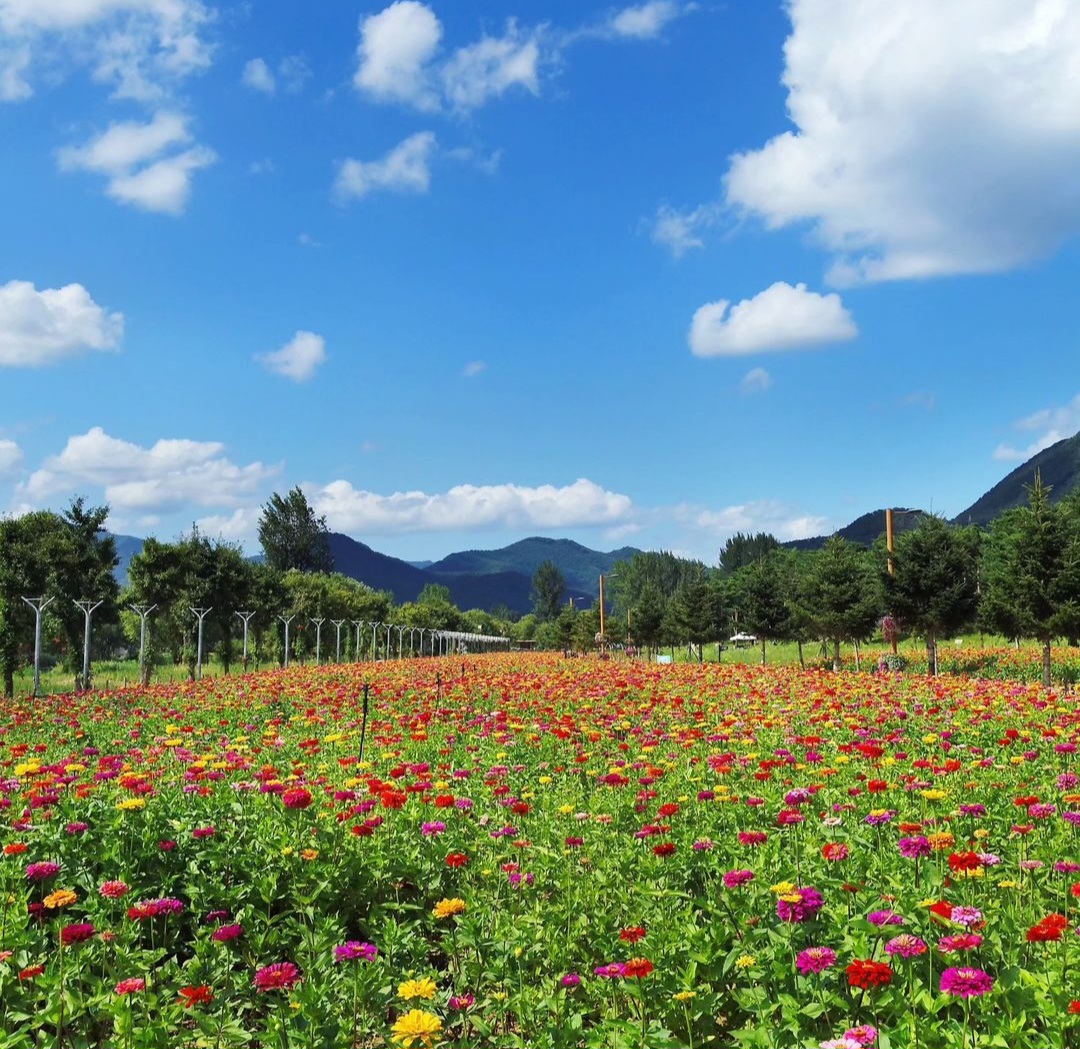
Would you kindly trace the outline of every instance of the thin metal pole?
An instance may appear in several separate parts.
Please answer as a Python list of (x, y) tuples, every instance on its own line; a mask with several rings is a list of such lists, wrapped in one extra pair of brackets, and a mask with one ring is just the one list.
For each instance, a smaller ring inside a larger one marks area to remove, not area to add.
[(233, 613), (242, 619), (244, 626), (242, 662), (245, 673), (248, 668), (248, 655), (249, 625), (251, 618), (256, 614), (254, 611), (238, 612)]
[(386, 660), (390, 660), (390, 639), (392, 628), (392, 624), (386, 624), (386, 637), (385, 656)]
[(320, 665), (321, 649), (321, 625), (325, 622), (325, 618), (314, 618), (309, 620), (316, 625), (317, 632), (316, 649), (316, 664)]
[(369, 705), (369, 694), (370, 686), (366, 682), (363, 687), (362, 727), (359, 755), (359, 759), (362, 764), (364, 758), (364, 754)]
[(342, 627), (346, 620), (331, 621), (336, 629), (336, 648), (335, 663), (340, 664), (341, 662), (341, 633)]
[(203, 637), (203, 628), (205, 617), (212, 611), (212, 607), (204, 608), (199, 608), (191, 607), (190, 611), (195, 615), (198, 620), (197, 643), (197, 655), (196, 678), (201, 681), (202, 675)]
[(83, 690), (88, 690), (90, 686), (91, 627), (91, 619), (93, 612), (103, 604), (103, 600), (99, 600), (95, 603), (90, 599), (72, 602), (83, 611), (85, 619), (82, 683)]
[(376, 622), (372, 624), (372, 639), (371, 658), (374, 662), (376, 658), (376, 635), (378, 628), (382, 625), (381, 622)]
[(277, 618), (284, 623), (285, 629), (285, 636), (284, 667), (288, 669), (289, 663), (289, 629), (291, 621), (295, 618), (295, 613), (287, 617), (279, 614)]
[(360, 662), (360, 636), (361, 628), (364, 624), (364, 620), (351, 621), (356, 629), (355, 641), (354, 662)]
[(157, 607), (156, 603), (150, 606), (142, 605), (134, 605), (130, 606), (131, 610), (140, 616), (141, 621), (140, 632), (140, 647), (139, 656), (140, 684), (144, 683), (146, 677), (145, 670), (145, 655), (147, 620), (150, 613)]
[(43, 613), (46, 607), (53, 602), (54, 598), (47, 598), (41, 597), (33, 599), (22, 597), (23, 601), (35, 610), (35, 632), (34, 665), (33, 694), (35, 698), (39, 695), (40, 689), (41, 626)]

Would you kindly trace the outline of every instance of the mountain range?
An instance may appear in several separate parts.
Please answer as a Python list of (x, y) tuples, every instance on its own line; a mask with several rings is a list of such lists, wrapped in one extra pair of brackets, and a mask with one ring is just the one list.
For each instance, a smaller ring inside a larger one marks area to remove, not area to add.
[[(598, 595), (600, 574), (609, 575), (617, 561), (629, 559), (637, 550), (629, 546), (608, 552), (594, 551), (572, 540), (531, 537), (496, 550), (471, 550), (453, 553), (437, 561), (407, 561), (388, 556), (342, 533), (330, 533), (329, 538), (335, 569), (376, 589), (390, 591), (398, 602), (413, 601), (429, 583), (446, 586), (458, 608), (490, 610), (501, 605), (520, 615), (531, 610), (531, 578), (541, 563), (551, 560), (560, 569), (567, 584), (566, 597), (589, 605)], [(1052, 501), (1060, 500), (1080, 485), (1080, 433), (1042, 450), (1007, 475), (953, 520), (955, 524), (986, 526), (1003, 511), (1024, 504), (1037, 471), (1049, 488)], [(869, 546), (885, 532), (885, 510), (867, 512), (834, 533), (850, 541)], [(120, 562), (115, 572), (122, 585), (127, 582), (127, 564), (142, 547), (143, 539), (118, 534), (115, 538)], [(913, 528), (925, 511), (918, 509), (894, 510), (897, 533)], [(818, 536), (782, 544), (795, 549), (820, 549), (828, 537)]]
[[(1012, 471), (970, 506), (955, 517), (952, 523), (959, 525), (975, 525), (984, 528), (1003, 512), (1027, 503), (1028, 491), (1037, 474), (1049, 489), (1051, 502), (1060, 501), (1080, 485), (1080, 432), (1040, 451)], [(881, 508), (862, 515), (835, 533), (849, 541), (869, 546), (885, 533), (885, 509)], [(897, 534), (914, 527), (925, 511), (918, 509), (894, 509), (894, 529)], [(821, 549), (828, 535), (784, 542), (785, 547), (808, 550)]]
[[(590, 605), (599, 595), (599, 575), (609, 574), (617, 561), (629, 559), (637, 551), (629, 546), (610, 552), (595, 551), (571, 540), (531, 537), (497, 550), (471, 550), (452, 554), (438, 562), (411, 563), (382, 553), (346, 535), (332, 532), (328, 537), (335, 570), (378, 590), (390, 591), (397, 602), (414, 601), (427, 584), (447, 586), (454, 604), (463, 609), (492, 609), (501, 605), (520, 615), (532, 610), (532, 576), (541, 563), (550, 560), (558, 566), (566, 583), (565, 599), (573, 598), (575, 604)], [(134, 536), (114, 535), (120, 562), (115, 572), (122, 586), (127, 580), (127, 571), (131, 558), (141, 550), (143, 540)]]

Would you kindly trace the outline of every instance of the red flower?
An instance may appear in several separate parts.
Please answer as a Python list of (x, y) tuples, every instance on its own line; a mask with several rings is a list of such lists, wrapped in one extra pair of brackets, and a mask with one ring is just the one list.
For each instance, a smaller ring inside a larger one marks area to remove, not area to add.
[(305, 809), (310, 806), (313, 800), (311, 793), (306, 788), (300, 787), (286, 789), (282, 795), (282, 801), (286, 808), (297, 810)]
[(625, 977), (636, 978), (642, 978), (650, 974), (654, 968), (653, 963), (647, 959), (643, 958), (633, 958), (623, 965), (622, 975)]
[(840, 861), (846, 859), (850, 852), (848, 844), (831, 842), (822, 846), (821, 852), (824, 859), (828, 861)]
[(977, 853), (970, 851), (963, 852), (952, 852), (948, 858), (948, 865), (953, 872), (968, 871), (976, 870), (980, 869), (983, 865)]
[(1029, 929), (1026, 935), (1027, 942), (1038, 942), (1059, 941), (1068, 923), (1066, 918), (1059, 914), (1053, 914), (1045, 917)]
[(441, 794), (436, 796), (435, 801), (435, 808), (449, 808), (453, 806), (455, 801), (454, 795), (450, 794)]
[(196, 1005), (203, 1005), (210, 1004), (213, 1000), (213, 995), (208, 985), (182, 987), (180, 991), (178, 1000), (187, 1010)]
[(946, 901), (942, 900), (932, 905), (929, 909), (932, 914), (947, 921), (951, 921), (953, 906)]
[(631, 943), (636, 943), (646, 937), (646, 929), (642, 926), (625, 927), (620, 931), (619, 936), (620, 940)]
[(447, 855), (445, 862), (449, 868), (458, 868), (467, 866), (469, 859), (466, 853), (451, 853)]
[(857, 959), (845, 968), (849, 982), (849, 986), (859, 988), (864, 990), (887, 985), (891, 982), (893, 972), (889, 964), (868, 960)]
[(26, 981), (31, 980), (40, 975), (45, 971), (45, 966), (41, 964), (36, 964), (23, 969), (19, 973), (19, 981)]
[(673, 843), (662, 843), (653, 847), (653, 853), (659, 857), (667, 857), (673, 854), (676, 850), (676, 845)]
[(677, 814), (680, 810), (679, 804), (669, 802), (660, 806), (658, 812), (661, 817), (669, 817)]
[(1080, 1014), (1080, 1000), (1071, 1000), (1068, 1007), (1068, 1012), (1071, 1014)]

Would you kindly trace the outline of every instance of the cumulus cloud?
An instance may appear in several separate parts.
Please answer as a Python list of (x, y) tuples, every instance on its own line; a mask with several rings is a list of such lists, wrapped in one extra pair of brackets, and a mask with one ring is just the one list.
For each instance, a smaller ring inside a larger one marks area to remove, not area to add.
[(246, 506), (237, 508), (230, 514), (216, 514), (197, 518), (195, 523), (201, 534), (231, 542), (247, 543), (256, 539), (262, 511), (261, 506)]
[(649, 0), (649, 2), (625, 8), (612, 14), (608, 23), (611, 33), (617, 37), (642, 40), (657, 37), (668, 24), (684, 12), (686, 5), (669, 0)]
[(690, 348), (696, 356), (733, 356), (772, 351), (797, 349), (817, 344), (850, 340), (858, 334), (855, 323), (836, 293), (824, 295), (808, 291), (805, 284), (790, 285), (784, 282), (777, 282), (757, 295), (733, 306), (727, 299), (703, 305), (695, 312), (689, 335)]
[(714, 204), (706, 204), (689, 211), (679, 211), (662, 203), (650, 225), (651, 235), (653, 242), (669, 250), (674, 258), (680, 259), (690, 250), (704, 248), (704, 243), (700, 236), (700, 231), (715, 224), (720, 216), (720, 207)]
[(276, 81), (274, 75), (265, 60), (261, 58), (256, 58), (246, 62), (242, 75), (242, 84), (252, 90), (272, 96), (276, 91)]
[(536, 36), (522, 33), (512, 21), (503, 37), (483, 37), (480, 41), (457, 50), (442, 70), (442, 79), (445, 96), (452, 107), (462, 111), (477, 108), (515, 86), (522, 87), (534, 95), (539, 94), (539, 74), (540, 48)]
[(835, 284), (1005, 270), (1046, 255), (1080, 230), (1080, 76), (1080, 5), (1059, 0), (1023, 4), (999, 0), (789, 0), (792, 30), (784, 48), (788, 114), (794, 127), (755, 150), (733, 156), (726, 178), (727, 202), (777, 228), (807, 222), (834, 257), (831, 278)]
[(773, 378), (766, 369), (758, 367), (747, 372), (740, 383), (740, 392), (744, 395), (750, 395), (767, 391), (773, 384)]
[(95, 80), (112, 84), (114, 97), (155, 102), (166, 96), (176, 83), (210, 65), (211, 45), (204, 34), (215, 16), (200, 0), (0, 0), (0, 37), (7, 45), (0, 57), (0, 100), (16, 100), (31, 95), (33, 74), (43, 72), (51, 81), (62, 77), (70, 68), (88, 67)]
[(80, 284), (70, 284), (60, 288), (38, 290), (31, 282), (11, 281), (0, 287), (0, 367), (31, 367), (50, 364), (87, 350), (107, 351), (118, 349), (123, 334), (124, 320), (122, 313), (108, 311), (94, 301), (85, 287)]
[(678, 505), (672, 512), (672, 516), (697, 534), (696, 543), (706, 538), (721, 543), (737, 532), (749, 533), (766, 532), (783, 541), (806, 538), (827, 533), (829, 523), (825, 518), (805, 513), (783, 502), (771, 500), (758, 500), (730, 506), (717, 510), (686, 504)]
[(149, 211), (178, 215), (183, 212), (190, 197), (192, 176), (197, 171), (214, 163), (217, 158), (211, 149), (193, 144), (186, 115), (161, 110), (147, 123), (127, 121), (111, 123), (108, 129), (82, 146), (62, 148), (57, 155), (62, 170), (82, 170), (105, 175), (108, 181), (106, 191), (114, 199)]
[(426, 131), (414, 134), (400, 143), (381, 159), (370, 161), (362, 161), (350, 158), (341, 164), (335, 186), (335, 192), (339, 200), (358, 199), (378, 190), (400, 193), (426, 193), (430, 185), (432, 156), (438, 146), (434, 132)]
[(23, 456), (22, 450), (17, 443), (9, 439), (0, 439), (0, 480), (14, 475), (22, 462)]
[(1080, 395), (1076, 395), (1067, 405), (1042, 409), (1014, 423), (1013, 428), (1021, 432), (1034, 435), (1024, 448), (1017, 448), (1008, 444), (1001, 444), (995, 449), (994, 458), (1001, 461), (1024, 461), (1061, 440), (1075, 435), (1080, 429)]
[(415, 491), (382, 495), (354, 488), (350, 482), (341, 479), (319, 488), (305, 487), (317, 514), (325, 515), (332, 530), (366, 534), (511, 528), (535, 528), (548, 529), (594, 525), (614, 525), (628, 518), (634, 507), (629, 497), (606, 490), (585, 478), (563, 487), (549, 485), (530, 487), (510, 484), (489, 486), (460, 485), (438, 495)]
[(439, 57), (444, 28), (431, 8), (417, 0), (397, 0), (382, 11), (361, 19), (355, 87), (372, 101), (404, 104), (425, 112), (435, 112), (447, 106), (460, 111), (475, 109), (517, 85), (536, 95), (539, 91), (540, 40), (539, 31), (524, 31), (511, 19), (503, 36), (485, 35), (478, 41), (455, 50), (447, 59)]
[(475, 360), (467, 364), (463, 370), (463, 377), (468, 378), (473, 378), (478, 376), (486, 370), (487, 366), (486, 362), (481, 360)]
[(297, 382), (302, 382), (310, 379), (327, 358), (324, 338), (314, 333), (306, 331), (298, 331), (291, 341), (276, 351), (256, 355), (256, 359), (268, 370)]
[(217, 442), (201, 442), (184, 439), (162, 439), (148, 448), (110, 436), (100, 427), (94, 427), (85, 434), (69, 438), (63, 451), (45, 461), (15, 493), (27, 505), (38, 504), (59, 493), (85, 490), (89, 486), (102, 489), (106, 501), (115, 512), (154, 513), (191, 505), (203, 507), (231, 507), (246, 504), (277, 471), (258, 462), (238, 467), (223, 454), (225, 446)]
[(429, 64), (438, 51), (442, 35), (442, 26), (432, 9), (417, 0), (397, 0), (381, 12), (364, 18), (360, 23), (359, 62), (354, 78), (355, 88), (376, 101), (405, 103), (422, 110), (436, 110), (440, 105)]

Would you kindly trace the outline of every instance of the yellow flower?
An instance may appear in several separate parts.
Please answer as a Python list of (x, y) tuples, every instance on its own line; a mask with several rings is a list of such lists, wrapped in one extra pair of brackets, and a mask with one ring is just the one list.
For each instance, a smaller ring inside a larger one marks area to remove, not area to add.
[(1017, 881), (1009, 880), (1002, 880), (997, 883), (997, 888), (1008, 889), (1017, 888), (1019, 884)]
[(437, 985), (429, 978), (413, 979), (401, 983), (398, 988), (398, 995), (405, 1000), (410, 1000), (414, 998), (432, 999), (436, 995)]
[(938, 801), (943, 799), (947, 796), (945, 791), (938, 789), (928, 789), (920, 791), (921, 796), (925, 799), (931, 801)]
[(43, 902), (45, 907), (50, 910), (64, 907), (76, 902), (78, 898), (76, 893), (70, 890), (65, 889), (61, 889), (53, 892), (46, 896)]
[(571, 815), (574, 811), (573, 805), (565, 804), (560, 806), (558, 810), (560, 814), (567, 815)]
[(779, 899), (790, 904), (796, 904), (801, 903), (803, 898), (802, 894), (796, 892), (794, 893), (787, 893), (779, 897)]
[(137, 797), (125, 799), (117, 803), (116, 808), (122, 811), (131, 811), (144, 809), (146, 805), (146, 801), (144, 798)]
[(441, 1020), (435, 1015), (419, 1010), (412, 1010), (398, 1019), (392, 1029), (396, 1041), (406, 1049), (418, 1044), (428, 1047), (433, 1046), (442, 1028)]
[(789, 881), (782, 881), (770, 887), (770, 891), (779, 896), (783, 896), (791, 893), (796, 887), (794, 883)]
[(446, 898), (437, 903), (433, 910), (434, 916), (439, 919), (451, 917), (464, 913), (467, 908), (465, 901), (459, 898)]
[(750, 968), (756, 964), (756, 958), (751, 955), (741, 955), (736, 962), (736, 968), (744, 970)]
[(686, 1002), (692, 999), (697, 995), (694, 991), (684, 990), (673, 995), (673, 1000), (680, 1002)]
[(990, 834), (989, 830), (985, 828), (979, 828), (974, 831), (974, 838), (981, 840), (987, 838)]

